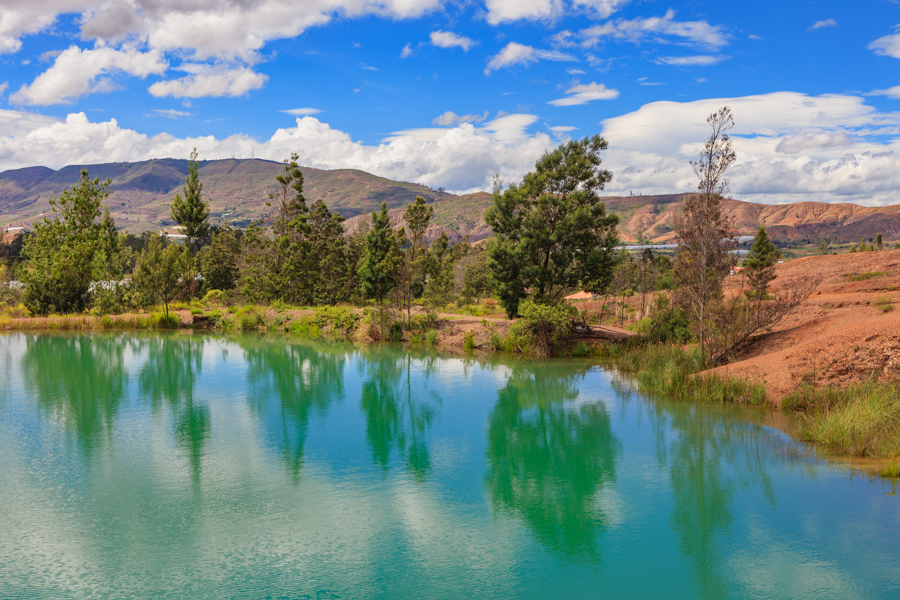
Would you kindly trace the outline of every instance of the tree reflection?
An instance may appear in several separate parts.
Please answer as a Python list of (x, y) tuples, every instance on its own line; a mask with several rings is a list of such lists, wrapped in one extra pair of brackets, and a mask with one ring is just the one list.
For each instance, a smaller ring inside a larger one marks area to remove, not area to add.
[(600, 560), (597, 536), (606, 526), (607, 518), (598, 506), (599, 495), (606, 484), (615, 481), (616, 464), (622, 445), (613, 435), (609, 416), (604, 405), (599, 403), (566, 406), (565, 402), (575, 400), (579, 394), (579, 384), (585, 373), (585, 368), (555, 363), (514, 366), (505, 387), (498, 392), (498, 400), (489, 422), (488, 437), (486, 486), (495, 508), (522, 518), (538, 540), (551, 551), (566, 560), (595, 562)]
[(314, 412), (323, 416), (331, 403), (344, 395), (344, 368), (347, 352), (346, 346), (248, 337), (239, 340), (246, 354), (249, 402), (265, 425), (267, 435), (279, 449), (281, 458), (297, 482), (304, 462), (305, 445), (309, 427), (309, 419)]
[(728, 596), (729, 582), (733, 577), (727, 564), (727, 553), (720, 546), (720, 540), (730, 535), (734, 517), (734, 496), (739, 487), (752, 487), (760, 489), (770, 506), (775, 506), (776, 498), (768, 469), (780, 459), (774, 449), (774, 438), (762, 427), (746, 420), (744, 415), (729, 416), (725, 407), (652, 398), (647, 403), (657, 441), (657, 458), (662, 468), (668, 468), (674, 503), (670, 525), (679, 542), (680, 551), (690, 566), (699, 597), (723, 598)]
[(55, 335), (43, 334), (26, 337), (27, 349), (22, 359), (22, 367), (26, 389), (36, 397), (39, 406), (50, 413), (76, 435), (79, 443), (88, 452), (102, 443), (103, 435), (110, 435), (123, 401), (129, 375), (125, 367), (125, 350), (129, 344), (125, 336), (91, 335)]
[(174, 417), (174, 437), (176, 444), (188, 457), (191, 468), (192, 480), (195, 489), (199, 489), (204, 447), (210, 435), (210, 411), (208, 406), (195, 404), (194, 389), (202, 369), (203, 338), (177, 334), (166, 334), (141, 339), (141, 345), (147, 352), (147, 358), (139, 377), (139, 384), (142, 395), (149, 400), (156, 411), (165, 403), (172, 410)]
[[(431, 468), (431, 458), (426, 436), (442, 404), (441, 398), (424, 385), (413, 382), (412, 373), (413, 356), (408, 353), (400, 354), (388, 347), (372, 347), (365, 350), (367, 378), (362, 387), (361, 407), (366, 419), (366, 437), (371, 450), (374, 463), (387, 470), (392, 451), (396, 450), (402, 459), (408, 472), (419, 481), (425, 480)], [(434, 367), (434, 357), (425, 356), (425, 365), (416, 364), (416, 373), (424, 373), (426, 380)]]

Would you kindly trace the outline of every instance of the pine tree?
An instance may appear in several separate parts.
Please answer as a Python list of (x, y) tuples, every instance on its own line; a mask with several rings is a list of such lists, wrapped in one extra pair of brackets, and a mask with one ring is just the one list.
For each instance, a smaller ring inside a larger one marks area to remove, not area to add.
[(420, 254), (424, 245), (424, 236), (433, 214), (433, 206), (427, 206), (425, 199), (421, 196), (417, 196), (414, 203), (409, 203), (403, 217), (409, 230), (408, 243), (404, 252), (400, 287), (407, 314), (407, 324), (411, 324), (411, 304), (415, 294), (416, 280), (420, 274), (422, 261)]
[[(365, 252), (358, 269), (363, 294), (378, 301), (380, 310), (383, 316), (383, 300), (388, 293), (396, 287), (399, 281), (399, 270), (401, 259), (394, 234), (391, 229), (386, 204), (382, 201), (381, 212), (372, 212), (372, 226), (366, 235), (365, 242)], [(384, 332), (384, 324), (382, 315), (382, 335)]]
[(208, 220), (210, 213), (208, 202), (202, 200), (202, 184), (199, 180), (197, 157), (198, 153), (195, 147), (190, 156), (186, 181), (183, 187), (184, 197), (177, 193), (170, 207), (171, 217), (177, 224), (181, 226), (184, 234), (187, 238), (187, 247), (192, 249), (194, 240), (205, 238), (209, 236), (209, 225)]
[(876, 249), (880, 251), (881, 250), (883, 249), (883, 237), (881, 233), (877, 233), (875, 240), (875, 245)]
[(768, 285), (776, 278), (775, 271), (775, 266), (780, 256), (779, 252), (770, 241), (764, 227), (760, 227), (746, 259), (746, 266), (745, 270), (750, 288), (744, 292), (749, 299), (757, 301), (765, 300), (768, 295)]
[(309, 273), (313, 303), (318, 304), (332, 305), (345, 300), (345, 284), (348, 270), (352, 266), (347, 264), (346, 242), (344, 238), (343, 217), (339, 213), (330, 211), (325, 203), (320, 199), (313, 204), (308, 215), (309, 235), (309, 255), (312, 268)]

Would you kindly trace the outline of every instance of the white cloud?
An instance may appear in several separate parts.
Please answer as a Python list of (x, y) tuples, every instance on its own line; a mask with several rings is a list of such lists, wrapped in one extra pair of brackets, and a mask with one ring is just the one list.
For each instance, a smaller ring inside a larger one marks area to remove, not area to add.
[(872, 42), (868, 46), (869, 49), (880, 55), (890, 56), (896, 58), (900, 58), (900, 33), (882, 37)]
[(9, 98), (12, 103), (22, 105), (48, 105), (73, 100), (90, 93), (110, 91), (116, 87), (111, 77), (119, 72), (143, 78), (151, 74), (161, 74), (169, 67), (158, 52), (142, 52), (132, 48), (118, 50), (108, 47), (101, 47), (83, 50), (73, 45), (58, 55), (50, 68), (35, 79), (31, 85), (24, 85)]
[(280, 112), (292, 115), (293, 116), (308, 116), (312, 115), (319, 114), (324, 111), (316, 108), (308, 108), (300, 108), (284, 110), (280, 111)]
[(763, 40), (764, 39), (760, 36), (754, 34), (750, 34), (749, 36), (748, 34), (748, 39), (752, 40), (757, 41)]
[(520, 179), (542, 154), (556, 144), (547, 133), (528, 134), (527, 130), (538, 118), (533, 115), (505, 115), (478, 127), (466, 122), (452, 129), (440, 128), (438, 136), (421, 140), (415, 131), (378, 145), (366, 145), (352, 140), (351, 136), (309, 116), (297, 118), (295, 127), (277, 130), (268, 140), (258, 140), (239, 133), (220, 140), (214, 137), (177, 138), (165, 133), (151, 136), (120, 127), (115, 119), (93, 124), (84, 113), (71, 114), (63, 121), (16, 111), (0, 111), (0, 128), (6, 135), (0, 137), (0, 171), (42, 164), (56, 169), (66, 165), (141, 160), (166, 157), (186, 158), (195, 146), (203, 159), (250, 157), (252, 151), (256, 157), (280, 161), (294, 151), (300, 154), (300, 165), (323, 169), (354, 168), (397, 180), (414, 181), (461, 192), (490, 189), (492, 175), (499, 172), (506, 182)]
[(567, 68), (566, 73), (572, 75), (583, 75), (586, 73), (582, 70), (578, 69), (571, 68), (573, 69), (568, 69)]
[(622, 7), (630, 2), (630, 0), (573, 0), (573, 6), (585, 9), (590, 15), (596, 18), (605, 19), (607, 18)]
[(675, 21), (675, 10), (668, 10), (663, 17), (636, 18), (631, 20), (622, 20), (610, 21), (581, 30), (576, 34), (566, 31), (554, 37), (562, 45), (574, 45), (573, 37), (580, 39), (580, 45), (586, 48), (592, 48), (607, 39), (630, 42), (636, 44), (648, 41), (659, 43), (667, 43), (673, 38), (680, 42), (712, 49), (718, 49), (728, 44), (729, 36), (721, 26), (714, 26), (705, 21)]
[(5, 82), (0, 83), (0, 95), (2, 95), (7, 90), (8, 86), (8, 82), (4, 81)]
[(489, 24), (496, 25), (501, 23), (522, 20), (543, 20), (548, 21), (560, 17), (564, 11), (563, 0), (486, 0), (485, 5), (488, 11), (486, 19)]
[(873, 90), (866, 95), (879, 96), (885, 96), (893, 98), (900, 98), (900, 85), (883, 90)]
[(480, 123), (487, 119), (488, 114), (487, 110), (483, 115), (472, 114), (464, 115), (458, 115), (450, 111), (448, 111), (433, 119), (432, 123), (437, 125), (448, 126), (454, 126), (463, 123)]
[(192, 116), (195, 114), (189, 112), (172, 109), (152, 109), (146, 116), (160, 116), (172, 119), (176, 119), (180, 117), (188, 116)]
[(698, 55), (694, 56), (670, 57), (660, 57), (655, 60), (658, 64), (662, 64), (674, 66), (709, 66), (717, 64), (729, 58), (728, 56), (720, 55)]
[(409, 43), (401, 50), (400, 56), (402, 58), (407, 58), (412, 55), (412, 50)]
[(548, 104), (555, 106), (569, 106), (582, 105), (594, 100), (608, 100), (617, 98), (620, 94), (617, 90), (605, 87), (605, 84), (598, 84), (593, 82), (589, 84), (576, 84), (565, 91), (570, 96), (563, 98), (549, 101)]
[(813, 31), (818, 29), (836, 26), (837, 22), (833, 19), (829, 18), (830, 19), (822, 20), (818, 21), (808, 28), (808, 31)]
[(491, 58), (484, 72), (487, 76), (491, 71), (516, 65), (527, 66), (540, 60), (563, 61), (577, 62), (577, 59), (572, 55), (556, 51), (551, 51), (536, 49), (530, 46), (524, 45), (514, 42), (510, 42), (496, 55)]
[(451, 32), (437, 30), (430, 33), (430, 37), (431, 43), (437, 47), (446, 48), (461, 47), (466, 53), (477, 42), (465, 36), (461, 36)]
[(900, 141), (879, 142), (880, 136), (897, 136), (900, 132), (900, 113), (883, 113), (865, 104), (863, 98), (843, 95), (810, 96), (792, 92), (777, 93), (734, 98), (716, 98), (684, 103), (657, 102), (646, 105), (637, 111), (603, 121), (603, 133), (611, 148), (606, 166), (616, 173), (608, 189), (611, 194), (639, 190), (645, 193), (669, 193), (696, 189), (696, 182), (688, 161), (696, 157), (709, 133), (705, 117), (724, 105), (730, 106), (735, 116), (734, 145), (739, 160), (729, 173), (733, 195), (741, 199), (772, 203), (805, 200), (832, 202), (855, 202), (867, 205), (893, 204), (900, 189)]
[(267, 75), (258, 73), (247, 67), (231, 67), (224, 65), (186, 64), (177, 68), (190, 74), (178, 79), (162, 81), (153, 84), (147, 89), (153, 96), (160, 97), (172, 96), (178, 98), (221, 97), (219, 96), (237, 97), (262, 87), (268, 79)]

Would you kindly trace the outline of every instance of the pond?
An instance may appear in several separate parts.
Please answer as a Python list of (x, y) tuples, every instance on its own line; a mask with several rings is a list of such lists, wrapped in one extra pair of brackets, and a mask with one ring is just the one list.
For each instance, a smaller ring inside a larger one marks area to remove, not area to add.
[(900, 500), (885, 483), (809, 457), (788, 436), (733, 408), (672, 402), (631, 393), (614, 374), (582, 360), (538, 361), (464, 358), (383, 346), (358, 346), (282, 338), (172, 334), (0, 334), (0, 598), (809, 598), (900, 598)]

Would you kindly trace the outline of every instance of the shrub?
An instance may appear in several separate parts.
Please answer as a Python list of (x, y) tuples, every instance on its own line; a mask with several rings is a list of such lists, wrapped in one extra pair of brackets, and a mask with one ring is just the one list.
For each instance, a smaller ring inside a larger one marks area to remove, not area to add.
[(179, 316), (171, 313), (167, 315), (161, 312), (151, 314), (149, 318), (149, 326), (153, 328), (166, 329), (174, 329), (179, 327), (181, 322)]
[(879, 271), (874, 272), (852, 273), (847, 275), (847, 278), (852, 281), (858, 282), (867, 280), (873, 278), (880, 277), (884, 276), (884, 273)]
[(880, 309), (882, 313), (886, 313), (890, 312), (894, 310), (894, 305), (891, 301), (890, 296), (886, 295), (881, 295), (876, 298), (874, 303), (876, 307)]
[(591, 356), (592, 350), (589, 345), (582, 341), (577, 343), (571, 352), (572, 356), (576, 357), (580, 357)]
[(261, 311), (258, 307), (250, 305), (242, 308), (235, 312), (235, 324), (238, 330), (253, 330), (265, 324), (265, 318)]
[(521, 301), (518, 312), (520, 317), (510, 328), (510, 333), (514, 338), (518, 346), (522, 346), (522, 342), (531, 342), (524, 345), (533, 346), (537, 352), (546, 356), (554, 356), (558, 354), (566, 339), (572, 330), (574, 313), (578, 312), (567, 304), (561, 304), (554, 306), (538, 304), (529, 300)]
[(475, 348), (475, 331), (470, 330), (463, 333), (463, 347), (467, 350), (471, 350)]
[(213, 289), (207, 292), (203, 298), (203, 302), (208, 305), (220, 305), (223, 300), (224, 294), (223, 290)]
[(431, 329), (426, 332), (425, 340), (428, 345), (437, 345), (438, 339), (438, 333), (435, 329)]

